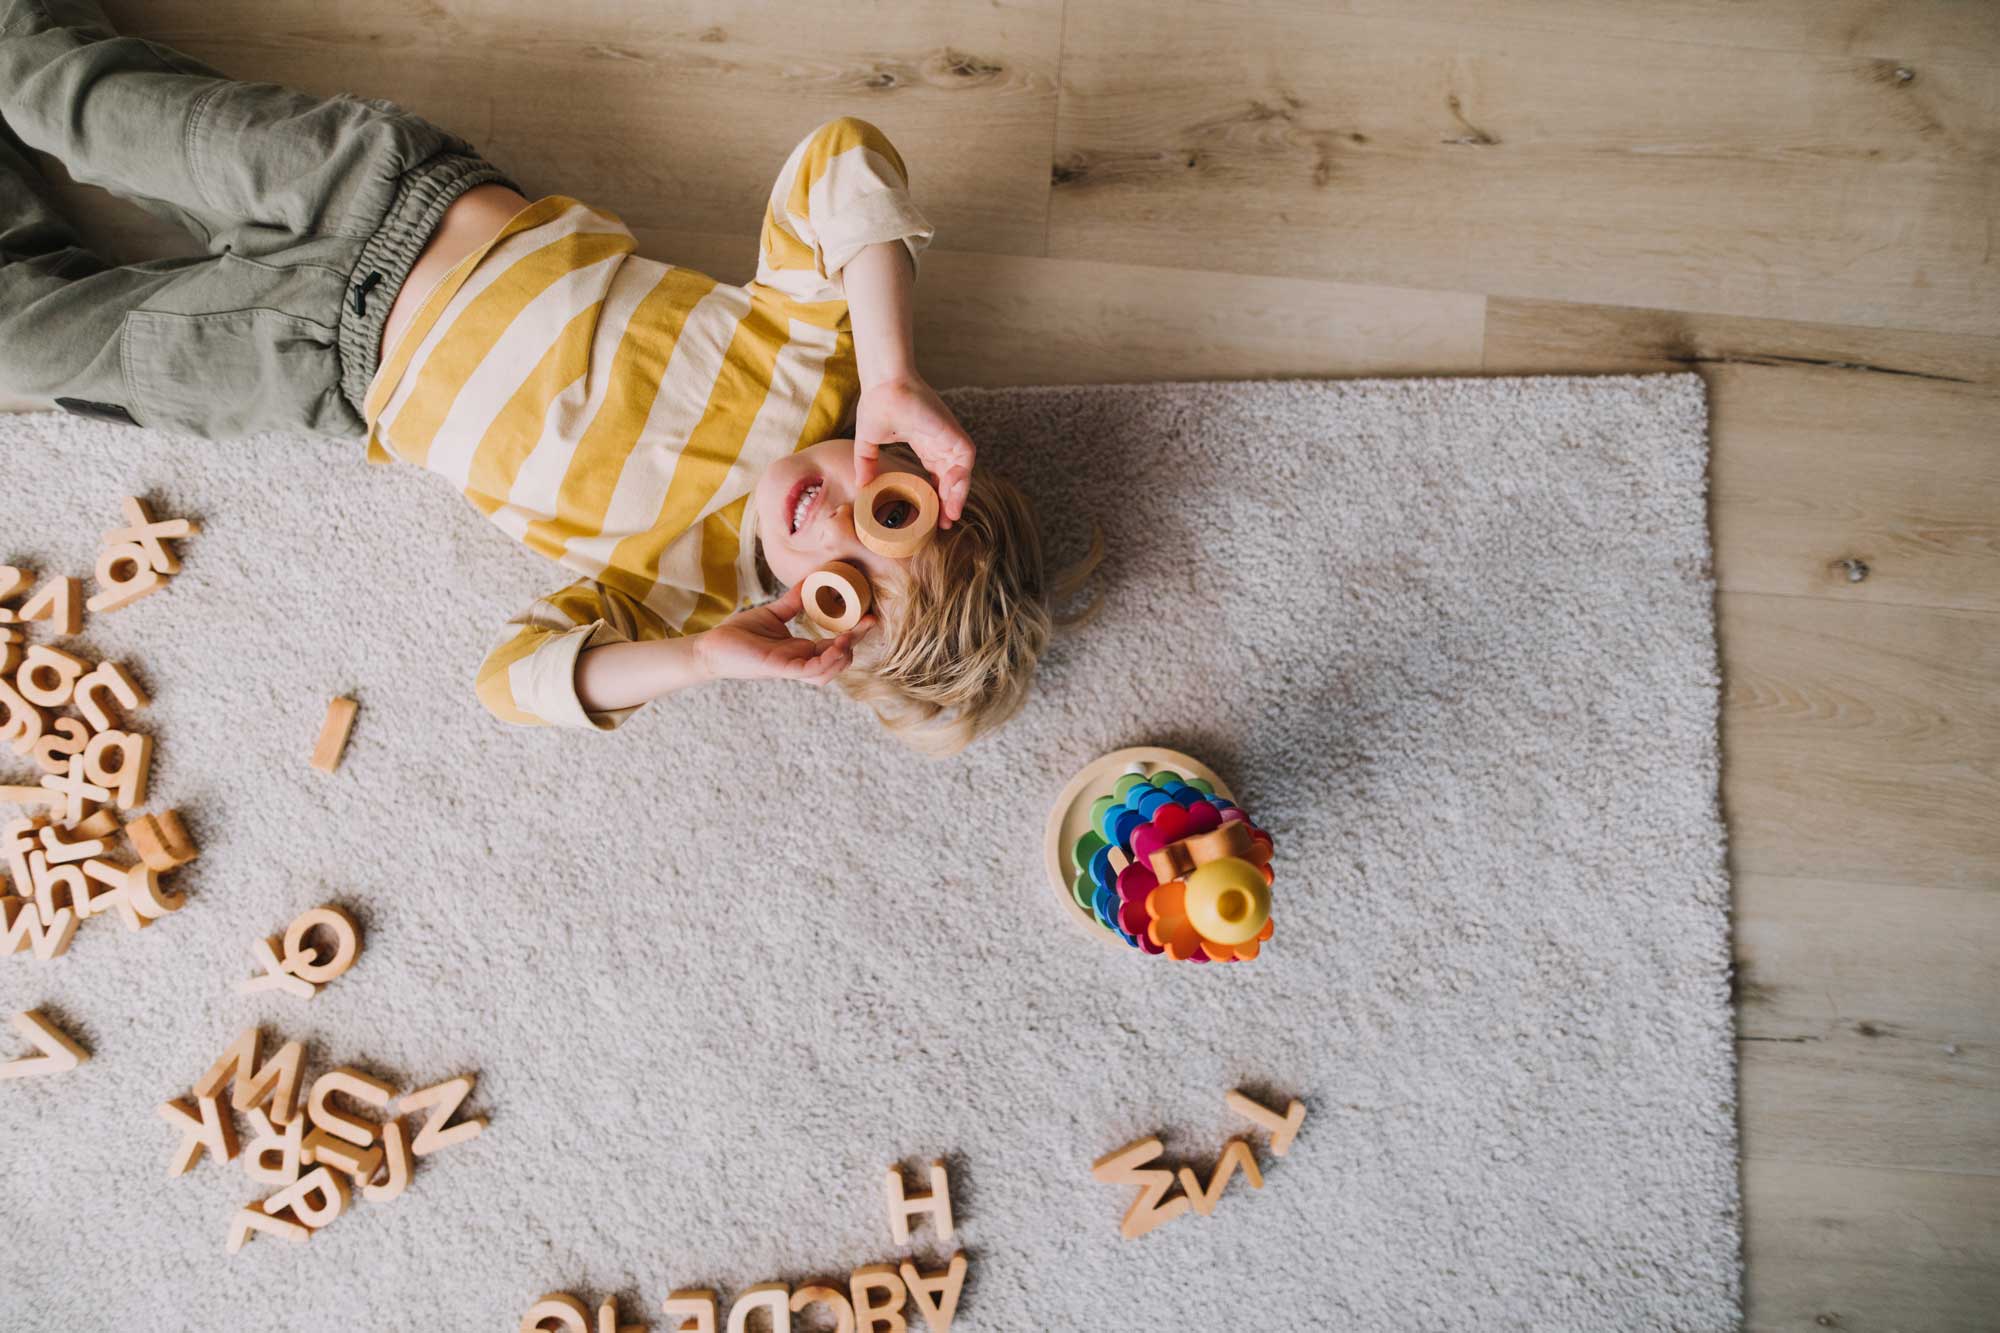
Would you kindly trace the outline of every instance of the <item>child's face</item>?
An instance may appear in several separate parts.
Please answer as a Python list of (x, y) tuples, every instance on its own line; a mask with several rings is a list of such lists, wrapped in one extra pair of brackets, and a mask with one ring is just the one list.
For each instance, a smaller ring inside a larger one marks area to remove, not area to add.
[[(757, 480), (753, 502), (757, 507), (759, 537), (770, 573), (787, 585), (796, 584), (820, 566), (838, 560), (856, 564), (879, 590), (902, 579), (905, 561), (884, 557), (869, 550), (857, 539), (852, 520), (852, 506), (860, 488), (855, 484), (854, 443), (851, 439), (827, 440), (773, 462)], [(879, 456), (878, 472), (905, 471), (929, 477), (902, 449), (884, 449)]]

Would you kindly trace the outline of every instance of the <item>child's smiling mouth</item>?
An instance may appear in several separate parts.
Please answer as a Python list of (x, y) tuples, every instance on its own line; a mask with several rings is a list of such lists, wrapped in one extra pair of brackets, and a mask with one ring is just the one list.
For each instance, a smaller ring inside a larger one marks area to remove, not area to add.
[(824, 478), (816, 476), (801, 479), (788, 498), (788, 505), (790, 517), (790, 533), (796, 535), (815, 511), (819, 500), (824, 490)]

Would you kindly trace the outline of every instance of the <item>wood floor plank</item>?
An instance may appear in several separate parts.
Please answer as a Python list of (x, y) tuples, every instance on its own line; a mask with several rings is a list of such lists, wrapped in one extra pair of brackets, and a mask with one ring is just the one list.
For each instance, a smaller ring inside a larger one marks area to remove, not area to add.
[(1735, 879), (1735, 951), (1744, 1153), (1768, 1159), (2000, 1174), (2000, 986), (1991, 981), (2000, 949), (2000, 884), (1964, 889), (1751, 875)]
[(1724, 366), (1709, 371), (1714, 447), (1711, 488), (1717, 575), (1723, 589), (2000, 613), (2000, 389), (1840, 371)]
[(974, 7), (927, 0), (898, 6), (893, 21), (858, 23), (845, 9), (808, 0), (777, 0), (748, 14), (728, 7), (660, 13), (611, 0), (579, 0), (553, 11), (539, 0), (482, 0), (477, 6), (409, 5), (400, 0), (345, 0), (335, 11), (315, 0), (153, 0), (113, 7), (113, 18), (135, 34), (167, 42), (237, 77), (277, 81), (322, 94), (345, 90), (395, 100), (469, 140), (534, 194), (566, 193), (613, 212), (632, 225), (755, 236), (766, 194), (789, 149), (816, 124), (838, 115), (856, 114), (882, 125), (907, 160), (917, 201), (951, 247), (1033, 254), (1043, 252), (1063, 0), (1017, 0)]
[(1456, 373), (1475, 363), (1483, 341), (1484, 299), (1475, 295), (1426, 292), (1287, 278), (1268, 278), (1127, 265), (950, 252), (929, 255), (918, 316), (918, 343), (927, 372), (937, 384), (1013, 385)]
[(1748, 1330), (1765, 1333), (1990, 1333), (2000, 1300), (2000, 1177), (1767, 1161), (1753, 1157), (1744, 1162)]
[[(1422, 10), (1427, 19), (1518, 28), (1559, 35), (1577, 31), (1690, 44), (1872, 56), (1908, 61), (1940, 59), (2000, 62), (2000, 6), (1951, 0), (1902, 0), (1890, 6), (1871, 0), (1776, 0), (1747, 6), (1730, 0), (1668, 0), (1640, 5), (1606, 5), (1594, 0), (1517, 0), (1502, 7), (1487, 0), (1429, 0)], [(1383, 16), (1406, 14), (1409, 7), (1394, 0), (1340, 0), (1343, 12)]]
[(1172, 22), (1133, 24), (1120, 6), (1072, 6), (1066, 25), (1049, 253), (1053, 256), (1331, 278), (1364, 283), (1989, 335), (2000, 331), (2000, 275), (1988, 222), (2000, 205), (1992, 145), (2000, 123), (2000, 89), (1989, 65), (1737, 49), (1284, 7), (1178, 5)]
[(2000, 646), (2000, 615), (1740, 593), (1718, 596), (1718, 623), (1725, 689), (1723, 712), (1724, 800), (1735, 872), (1968, 887), (2000, 883)]
[(1775, 368), (1833, 369), (2000, 387), (2000, 338), (1515, 298), (1490, 299), (1484, 368), (1491, 373), (1640, 373), (1744, 365)]

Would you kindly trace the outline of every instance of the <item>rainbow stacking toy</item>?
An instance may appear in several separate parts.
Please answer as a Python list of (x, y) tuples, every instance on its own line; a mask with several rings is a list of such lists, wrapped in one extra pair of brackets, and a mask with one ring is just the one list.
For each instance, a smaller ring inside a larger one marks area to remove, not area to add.
[[(1170, 764), (1179, 759), (1187, 769), (1202, 766), (1169, 751), (1143, 750), (1109, 755), (1077, 776), (1052, 813), (1050, 834), (1062, 863), (1056, 869), (1076, 916), (1098, 934), (1144, 952), (1192, 962), (1249, 961), (1273, 934), (1270, 909), (1272, 839), (1204, 773), (1187, 775)], [(1116, 778), (1104, 792), (1108, 765)]]

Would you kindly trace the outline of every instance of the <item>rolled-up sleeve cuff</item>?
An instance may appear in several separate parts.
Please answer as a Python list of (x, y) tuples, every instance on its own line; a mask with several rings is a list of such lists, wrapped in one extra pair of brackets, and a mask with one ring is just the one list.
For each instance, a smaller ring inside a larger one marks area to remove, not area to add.
[(606, 712), (588, 712), (582, 705), (575, 684), (576, 661), (582, 652), (601, 643), (626, 641), (626, 637), (602, 620), (551, 637), (530, 654), (514, 662), (509, 669), (509, 687), (516, 705), (550, 725), (601, 731), (613, 730), (636, 711), (636, 707)]
[(873, 244), (902, 240), (910, 252), (913, 262), (934, 236), (934, 228), (914, 204), (906, 190), (884, 188), (842, 204), (835, 216), (827, 220), (813, 219), (824, 272), (829, 277), (837, 273), (863, 249)]

